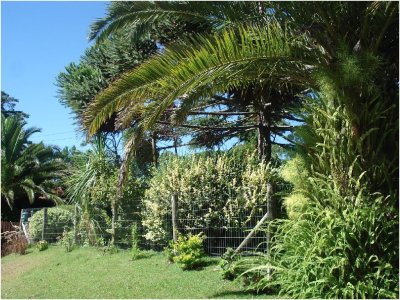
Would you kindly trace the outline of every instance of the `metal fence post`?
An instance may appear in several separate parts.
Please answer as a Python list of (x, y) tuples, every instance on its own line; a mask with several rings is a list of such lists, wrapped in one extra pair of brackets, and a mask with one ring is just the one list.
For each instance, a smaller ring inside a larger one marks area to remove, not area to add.
[(44, 208), (43, 211), (43, 218), (42, 233), (42, 240), (46, 239), (45, 238), (45, 230), (47, 222), (47, 208)]
[(172, 217), (173, 235), (173, 241), (176, 242), (177, 240), (178, 231), (177, 227), (177, 217), (178, 201), (178, 197), (177, 193), (174, 193), (172, 196), (171, 201), (172, 213)]

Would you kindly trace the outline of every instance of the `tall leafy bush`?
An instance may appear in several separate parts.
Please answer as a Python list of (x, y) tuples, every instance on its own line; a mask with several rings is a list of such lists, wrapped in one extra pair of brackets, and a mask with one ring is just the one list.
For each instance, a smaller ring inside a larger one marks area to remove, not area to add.
[[(64, 228), (72, 229), (73, 225), (74, 214), (67, 209), (58, 207), (52, 207), (47, 209), (47, 223), (46, 223), (44, 239), (50, 241), (56, 241), (56, 237), (63, 234)], [(32, 239), (41, 239), (42, 233), (43, 223), (43, 219), (44, 211), (40, 210), (33, 215), (30, 219), (29, 226), (29, 234)]]
[(221, 226), (221, 220), (227, 226), (243, 226), (247, 219), (239, 218), (242, 214), (248, 217), (258, 212), (260, 205), (266, 205), (266, 182), (278, 180), (277, 171), (270, 166), (259, 162), (255, 154), (249, 153), (240, 159), (225, 153), (213, 156), (199, 155), (194, 155), (186, 157), (167, 157), (153, 173), (153, 176), (149, 182), (149, 187), (145, 194), (143, 221), (147, 239), (155, 242), (160, 241), (167, 242), (169, 232), (166, 228), (167, 219), (171, 211), (171, 195), (177, 192), (179, 196), (179, 218), (192, 220), (193, 226), (202, 228), (204, 227)]
[(285, 200), (290, 219), (275, 221), (275, 233), (273, 246), (270, 252), (257, 257), (244, 259), (239, 263), (248, 267), (247, 274), (258, 274), (251, 286), (259, 290), (274, 288), (282, 295), (303, 298), (398, 298), (398, 221), (397, 192), (390, 193), (390, 173), (398, 167), (393, 164), (394, 159), (381, 159), (378, 165), (379, 152), (383, 150), (375, 146), (376, 141), (383, 140), (397, 131), (396, 127), (389, 128), (386, 124), (381, 123), (381, 127), (371, 127), (382, 122), (381, 115), (390, 114), (390, 110), (381, 111), (382, 107), (374, 101), (360, 108), (360, 115), (369, 114), (369, 129), (360, 137), (355, 137), (354, 124), (349, 119), (347, 110), (334, 100), (323, 97), (309, 104), (308, 113), (309, 117), (308, 124), (301, 133), (305, 140), (314, 142), (305, 145), (309, 147), (303, 159), (297, 158), (284, 168), (283, 176), (294, 185), (294, 193)]

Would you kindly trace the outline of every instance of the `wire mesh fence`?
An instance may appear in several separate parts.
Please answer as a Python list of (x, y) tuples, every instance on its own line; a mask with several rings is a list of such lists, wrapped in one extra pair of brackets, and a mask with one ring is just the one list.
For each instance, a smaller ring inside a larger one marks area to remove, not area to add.
[[(182, 235), (203, 233), (206, 237), (204, 244), (205, 252), (210, 255), (222, 255), (229, 248), (237, 248), (250, 232), (268, 211), (265, 203), (247, 209), (242, 207), (235, 213), (228, 215), (222, 211), (215, 211), (210, 215), (210, 207), (204, 206), (202, 208), (196, 207), (187, 208), (182, 205), (176, 210), (176, 230)], [(112, 239), (111, 222), (111, 212), (106, 213), (84, 212), (80, 209), (71, 208), (71, 217), (68, 221), (55, 218), (47, 221), (43, 209), (23, 209), (21, 215), (21, 224), (29, 242), (36, 242), (43, 239), (51, 243), (56, 242), (62, 235), (64, 231), (73, 231), (76, 243), (80, 245), (108, 245)], [(173, 237), (173, 214), (170, 208), (166, 209), (166, 213), (153, 220), (157, 226), (151, 225), (145, 219), (144, 205), (137, 205), (135, 210), (118, 212), (115, 222), (115, 244), (121, 248), (130, 248), (132, 243), (131, 231), (132, 226), (136, 226), (140, 239), (139, 244), (142, 249), (162, 250)], [(252, 236), (242, 250), (246, 251), (261, 250), (266, 239), (265, 231), (260, 230)], [(40, 222), (35, 221), (34, 227), (32, 222), (35, 218), (43, 221)]]

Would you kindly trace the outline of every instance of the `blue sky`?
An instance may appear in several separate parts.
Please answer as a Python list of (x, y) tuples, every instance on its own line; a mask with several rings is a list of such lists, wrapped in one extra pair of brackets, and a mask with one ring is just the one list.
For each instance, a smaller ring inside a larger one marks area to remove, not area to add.
[[(43, 131), (32, 136), (31, 140), (35, 142), (43, 141), (47, 144), (57, 145), (61, 148), (74, 145), (82, 149), (88, 148), (80, 146), (84, 140), (83, 134), (78, 133), (70, 110), (60, 104), (57, 98), (57, 88), (55, 84), (57, 75), (64, 70), (69, 63), (79, 61), (80, 57), (90, 45), (87, 39), (90, 24), (97, 19), (104, 16), (108, 2), (102, 1), (39, 1), (1, 1), (1, 89), (19, 101), (16, 108), (29, 114), (28, 126), (40, 127)], [(222, 149), (231, 147), (234, 140), (225, 144)], [(183, 154), (189, 149), (182, 147), (178, 151)], [(282, 142), (279, 137), (277, 141)]]
[(104, 16), (106, 10), (107, 2), (11, 2), (1, 1), (1, 90), (18, 99), (17, 110), (21, 110), (29, 114), (28, 126), (40, 127), (43, 131), (32, 136), (32, 140), (36, 142), (42, 140), (47, 144), (54, 144), (61, 147), (74, 145), (79, 146), (83, 140), (82, 136), (76, 133), (76, 127), (69, 110), (58, 102), (55, 81), (56, 76), (71, 62), (78, 62), (80, 57), (89, 45), (87, 38), (90, 24), (96, 19)]

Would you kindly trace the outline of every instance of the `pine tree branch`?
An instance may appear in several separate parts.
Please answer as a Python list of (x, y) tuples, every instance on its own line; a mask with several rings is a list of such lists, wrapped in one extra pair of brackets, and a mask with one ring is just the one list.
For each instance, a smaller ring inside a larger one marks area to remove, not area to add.
[(155, 122), (162, 125), (169, 125), (179, 127), (190, 128), (194, 129), (213, 130), (222, 130), (241, 129), (254, 129), (258, 128), (258, 125), (240, 126), (221, 127), (219, 126), (202, 126), (198, 125), (180, 124), (173, 124), (169, 122), (159, 121)]
[(255, 112), (237, 112), (227, 111), (211, 112), (193, 111), (192, 111), (187, 114), (192, 115), (257, 115), (257, 113)]
[(168, 149), (171, 149), (177, 147), (177, 148), (187, 146), (198, 145), (198, 143), (187, 143), (185, 144), (180, 144), (175, 146), (175, 145), (161, 147), (157, 147), (157, 150), (160, 151)]
[(288, 138), (282, 134), (279, 133), (274, 131), (274, 133), (290, 143), (294, 145), (301, 146), (300, 144)]

